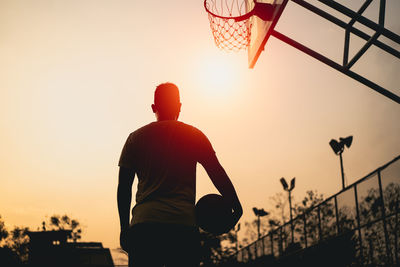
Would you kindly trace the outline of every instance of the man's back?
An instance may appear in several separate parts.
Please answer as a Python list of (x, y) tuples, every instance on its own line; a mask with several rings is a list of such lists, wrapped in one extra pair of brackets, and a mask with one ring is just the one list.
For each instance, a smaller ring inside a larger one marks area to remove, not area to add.
[(136, 197), (136, 205), (132, 212), (132, 224), (147, 222), (156, 222), (180, 224), (195, 226), (194, 206), (195, 202), (196, 164), (203, 159), (209, 157), (214, 152), (210, 143), (203, 133), (190, 125), (174, 120), (166, 120), (151, 123), (130, 134), (122, 152), (119, 166), (135, 169), (139, 180), (138, 189)]
[[(232, 221), (228, 227), (233, 227), (237, 222), (242, 214), (242, 208), (233, 186), (224, 169), (220, 164), (210, 143), (204, 134), (192, 126), (177, 121), (180, 113), (181, 106), (178, 88), (173, 84), (167, 83), (157, 86), (154, 96), (154, 103), (151, 107), (158, 121), (151, 123), (134, 132), (129, 136), (121, 154), (117, 197), (121, 231), (120, 236), (120, 243), (122, 248), (129, 253), (129, 267), (165, 266), (184, 267), (198, 266), (199, 236), (195, 220), (194, 203), (195, 205), (196, 165), (197, 161), (202, 164), (217, 189), (231, 206), (233, 211)], [(136, 205), (132, 211), (132, 220), (129, 224), (129, 213), (132, 194), (131, 190), (135, 174), (139, 179), (136, 201)]]

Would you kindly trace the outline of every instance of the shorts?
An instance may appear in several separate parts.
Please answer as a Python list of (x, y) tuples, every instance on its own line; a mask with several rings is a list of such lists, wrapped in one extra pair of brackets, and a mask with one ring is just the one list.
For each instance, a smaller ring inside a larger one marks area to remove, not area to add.
[(129, 267), (194, 267), (199, 265), (199, 259), (200, 241), (198, 228), (189, 226), (181, 225), (157, 223), (140, 223), (132, 226), (128, 235), (129, 253)]

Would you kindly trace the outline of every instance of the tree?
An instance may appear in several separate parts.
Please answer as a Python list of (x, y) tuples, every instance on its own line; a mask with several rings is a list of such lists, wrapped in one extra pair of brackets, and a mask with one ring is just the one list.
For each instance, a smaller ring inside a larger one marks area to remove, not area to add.
[(28, 245), (29, 247), (29, 235), (28, 237), (29, 228), (27, 227), (14, 227), (14, 229), (10, 231), (10, 234), (7, 240), (7, 245), (10, 249), (16, 253), (22, 262), (27, 262), (28, 258), (29, 250)]
[[(242, 241), (244, 245), (247, 245), (257, 240), (258, 236), (257, 223), (257, 219), (252, 220), (254, 221), (244, 223), (245, 227), (245, 236), (246, 236)], [(261, 236), (263, 236), (267, 234), (271, 227), (267, 224), (267, 219), (261, 216), (260, 221), (260, 232)]]
[(217, 236), (213, 234), (200, 230), (200, 266), (203, 267), (219, 266), (228, 260), (232, 254), (236, 253), (236, 235), (233, 229), (227, 233)]
[[(58, 215), (54, 215), (49, 218), (48, 224), (50, 228), (50, 230), (70, 230), (72, 231), (68, 238), (72, 239), (75, 243), (78, 239), (82, 239), (81, 238), (82, 231), (80, 223), (75, 219), (71, 219), (69, 216), (65, 215), (62, 216)], [(43, 226), (43, 230), (46, 230), (46, 223), (44, 220), (42, 224)]]
[(222, 251), (220, 239), (217, 236), (207, 232), (200, 230), (200, 266), (204, 267), (209, 266), (214, 266), (218, 263), (220, 259), (220, 255)]
[(310, 190), (306, 192), (306, 195), (303, 200), (299, 203), (295, 203), (293, 209), (294, 213), (294, 217), (295, 217), (302, 214), (306, 212), (311, 208), (318, 205), (319, 204), (324, 200), (323, 194), (318, 194), (317, 190)]
[(399, 214), (400, 190), (400, 184), (390, 183), (383, 189), (383, 202), (378, 189), (374, 188), (369, 189), (366, 196), (359, 200), (360, 214), (360, 222), (366, 226), (363, 229), (363, 244), (362, 242), (364, 263), (374, 265), (392, 265), (391, 259), (388, 259), (386, 253), (386, 244), (383, 227), (383, 224), (378, 221), (382, 219), (383, 214), (381, 209), (385, 208), (386, 218), (386, 229), (390, 244), (395, 247), (393, 251), (397, 251), (398, 243), (398, 219), (394, 216), (389, 215)]
[(224, 235), (219, 236), (219, 238), (221, 242), (221, 247), (225, 255), (231, 255), (236, 252), (236, 246), (237, 238), (236, 233), (234, 229), (231, 229), (228, 233), (222, 234)]
[[(28, 254), (29, 236), (28, 237), (29, 227), (18, 227), (16, 226), (10, 231), (7, 230), (3, 221), (0, 215), (0, 243), (1, 247), (6, 248), (10, 250), (17, 255), (21, 262), (27, 262), (28, 258)], [(62, 216), (54, 215), (50, 217), (48, 224), (51, 230), (70, 230), (72, 231), (69, 237), (71, 239), (75, 242), (81, 238), (82, 231), (80, 227), (80, 223), (76, 219), (71, 219), (66, 215)], [(43, 225), (42, 230), (46, 230), (46, 224), (43, 220)]]
[(5, 240), (8, 236), (9, 234), (6, 228), (5, 229), (5, 224), (0, 215), (0, 245), (2, 244), (3, 240)]
[[(283, 192), (279, 192), (274, 195), (274, 196), (270, 197), (270, 201), (272, 202), (273, 207), (271, 208), (270, 217), (276, 224), (281, 225), (285, 222), (289, 220), (288, 218), (289, 218), (288, 214), (289, 212), (288, 199), (287, 195), (282, 193)], [(294, 201), (294, 197), (292, 197), (293, 203)]]
[(9, 250), (18, 257), (21, 262), (26, 262), (28, 259), (28, 250), (29, 238), (27, 234), (30, 228), (26, 227), (14, 227), (14, 229), (10, 231), (6, 229), (4, 221), (2, 220), (0, 215), (0, 243), (3, 249)]
[[(288, 200), (287, 196), (280, 192), (273, 195), (275, 196), (270, 197), (270, 203), (273, 204), (267, 208), (269, 213), (268, 218), (264, 217), (260, 217), (260, 229), (261, 237), (265, 235), (271, 230), (281, 225), (288, 220), (288, 215), (289, 209), (288, 204)], [(258, 236), (257, 229), (257, 219), (249, 222), (244, 222), (245, 228), (245, 237), (242, 241), (244, 245), (248, 245), (253, 242), (257, 240)]]
[[(321, 205), (317, 208), (312, 208), (315, 207), (324, 201), (324, 197), (323, 194), (319, 194), (316, 190), (310, 190), (306, 192), (306, 195), (301, 202), (294, 204), (293, 212), (295, 217), (300, 216), (301, 223), (295, 223), (294, 231), (300, 234), (300, 241), (304, 243), (304, 219), (307, 233), (307, 241), (309, 245), (318, 243), (320, 241), (321, 235), (330, 236), (332, 231), (331, 227), (335, 224), (332, 223), (335, 218), (334, 207), (333, 203), (327, 202)], [(319, 227), (319, 223), (321, 223), (321, 228)], [(334, 232), (337, 228), (333, 228)]]

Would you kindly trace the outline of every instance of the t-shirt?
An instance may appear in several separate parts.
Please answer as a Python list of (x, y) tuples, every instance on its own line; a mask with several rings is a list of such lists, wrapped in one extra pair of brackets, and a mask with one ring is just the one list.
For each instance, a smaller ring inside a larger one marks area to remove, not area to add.
[(196, 225), (195, 218), (196, 163), (203, 161), (215, 153), (207, 137), (199, 130), (194, 127), (175, 120), (168, 120), (151, 123), (137, 130), (130, 134), (123, 148), (118, 166), (132, 169), (136, 172), (138, 179), (138, 187), (136, 195), (136, 204), (132, 210), (132, 216), (131, 225), (139, 223), (151, 222), (181, 224), (192, 226)]

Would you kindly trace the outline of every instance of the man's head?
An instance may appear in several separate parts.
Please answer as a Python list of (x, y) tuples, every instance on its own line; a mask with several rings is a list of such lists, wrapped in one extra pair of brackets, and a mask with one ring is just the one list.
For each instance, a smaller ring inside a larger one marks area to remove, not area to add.
[(163, 120), (177, 120), (179, 116), (181, 106), (179, 93), (179, 89), (175, 84), (171, 83), (164, 83), (157, 86), (155, 91), (154, 98), (154, 104), (152, 104), (152, 109), (155, 114), (158, 121)]

